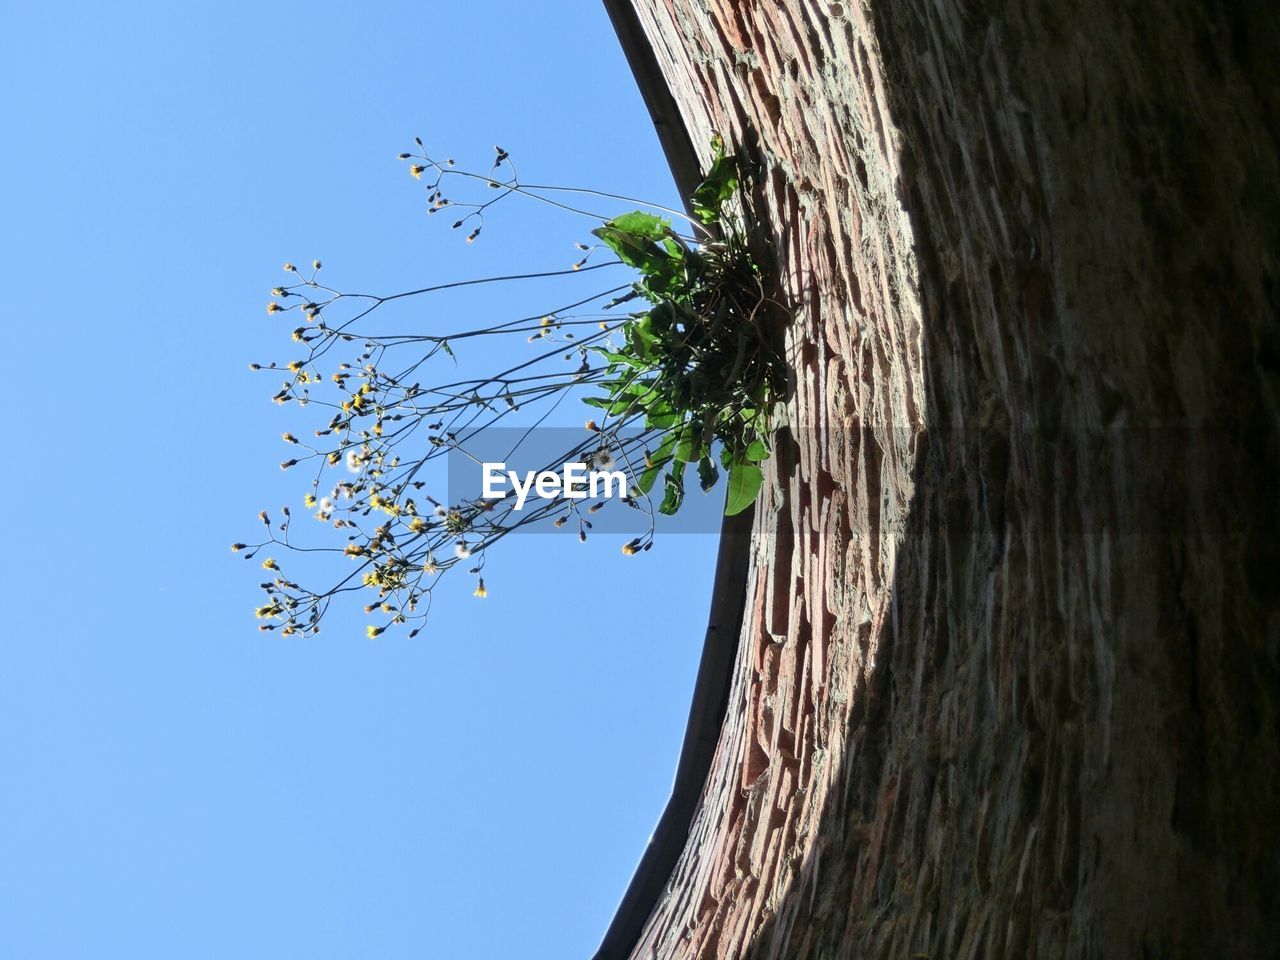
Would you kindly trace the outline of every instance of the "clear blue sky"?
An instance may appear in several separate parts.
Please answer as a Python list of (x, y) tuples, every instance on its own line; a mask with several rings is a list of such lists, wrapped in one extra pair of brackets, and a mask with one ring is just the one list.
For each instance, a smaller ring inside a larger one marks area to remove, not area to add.
[(595, 949), (669, 793), (705, 625), (716, 538), (684, 534), (630, 560), (611, 545), (526, 536), (494, 564), (487, 601), (444, 589), (428, 631), (366, 641), (359, 611), (342, 610), (307, 642), (256, 632), (259, 570), (232, 557), (229, 542), (255, 535), (257, 510), (299, 501), (299, 480), (280, 473), (281, 431), (310, 425), (267, 401), (276, 383), (253, 376), (248, 361), (290, 357), (287, 329), (263, 311), (282, 262), (322, 258), (333, 279), (387, 291), (516, 266), (563, 266), (569, 235), (515, 209), (471, 248), (424, 215), (420, 189), (393, 158), (420, 133), (434, 149), (484, 164), (498, 142), (542, 180), (596, 185), (675, 204), (672, 186), (645, 111), (603, 10), (592, 0), (551, 4), (9, 4), (0, 36), (0, 84), (7, 93), (0, 184), (11, 431), (0, 706), (0, 958), (576, 958)]

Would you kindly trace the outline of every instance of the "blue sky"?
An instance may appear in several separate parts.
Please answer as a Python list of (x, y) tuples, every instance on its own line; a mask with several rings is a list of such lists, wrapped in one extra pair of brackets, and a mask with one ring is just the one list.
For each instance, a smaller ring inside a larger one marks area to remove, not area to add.
[(669, 792), (702, 640), (716, 542), (713, 535), (673, 535), (644, 557), (624, 558), (614, 544), (522, 536), (487, 568), (488, 599), (445, 585), (423, 634), (366, 640), (359, 610), (337, 610), (317, 638), (301, 641), (256, 632), (259, 568), (237, 561), (227, 545), (256, 534), (256, 511), (300, 501), (300, 480), (280, 473), (281, 431), (312, 426), (298, 411), (267, 402), (277, 383), (248, 372), (248, 362), (290, 358), (289, 327), (263, 310), (283, 262), (321, 258), (334, 282), (389, 292), (443, 279), (566, 265), (582, 229), (525, 206), (504, 208), (471, 247), (425, 214), (421, 189), (393, 157), (421, 134), (433, 150), (485, 165), (498, 142), (537, 180), (594, 185), (675, 205), (674, 191), (638, 92), (598, 2), (552, 4), (240, 4), (10, 5), (0, 37), (0, 84), (8, 92), (0, 180), (12, 430), (4, 637), (0, 653), (0, 953), (5, 958), (564, 958), (590, 955), (602, 935)]

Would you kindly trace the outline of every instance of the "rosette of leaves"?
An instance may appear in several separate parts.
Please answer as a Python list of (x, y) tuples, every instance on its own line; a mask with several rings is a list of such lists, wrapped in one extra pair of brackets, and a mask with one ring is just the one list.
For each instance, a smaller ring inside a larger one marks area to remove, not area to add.
[(677, 234), (669, 221), (640, 210), (617, 216), (592, 232), (620, 258), (643, 275), (623, 300), (644, 299), (651, 307), (632, 314), (621, 330), (623, 343), (618, 349), (594, 348), (608, 365), (601, 385), (607, 394), (585, 399), (612, 417), (642, 418), (646, 429), (661, 431), (655, 449), (646, 451), (646, 467), (636, 484), (647, 495), (661, 476), (664, 487), (659, 512), (676, 514), (684, 500), (686, 468), (694, 464), (702, 491), (714, 488), (723, 469), (728, 475), (726, 514), (737, 514), (754, 503), (763, 481), (760, 464), (770, 456), (771, 410), (786, 389), (786, 369), (775, 343), (779, 305), (767, 295), (765, 278), (750, 253), (745, 233), (730, 209), (739, 185), (739, 164), (718, 139), (713, 143), (714, 161), (704, 181), (693, 194), (691, 207), (706, 228), (707, 240), (694, 244)]

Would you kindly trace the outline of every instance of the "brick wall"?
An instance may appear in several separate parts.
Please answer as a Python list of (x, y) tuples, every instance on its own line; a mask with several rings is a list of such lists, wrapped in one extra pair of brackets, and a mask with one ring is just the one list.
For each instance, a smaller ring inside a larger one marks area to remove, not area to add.
[(714, 129), (762, 161), (757, 202), (798, 315), (788, 338), (796, 388), (752, 537), (747, 608), (724, 726), (686, 848), (634, 951), (635, 958), (1268, 956), (1280, 931), (1280, 611), (1280, 535), (1276, 492), (1280, 335), (1277, 21), (1264, 3), (1151, 2), (1138, 13), (1111, 2), (962, 4), (949, 0), (831, 3), (809, 0), (634, 0), (692, 141), (705, 148)]

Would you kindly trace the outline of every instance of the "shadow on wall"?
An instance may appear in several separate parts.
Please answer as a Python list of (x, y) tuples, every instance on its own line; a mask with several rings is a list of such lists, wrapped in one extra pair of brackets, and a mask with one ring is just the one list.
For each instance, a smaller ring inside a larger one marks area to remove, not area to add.
[[(923, 1), (873, 5), (903, 152), (902, 198), (915, 228), (924, 314), (921, 361), (928, 400), (912, 478), (915, 492), (897, 546), (891, 596), (876, 623), (816, 623), (809, 644), (843, 640), (857, 663), (833, 664), (831, 677), (850, 688), (845, 739), (815, 840), (749, 952), (755, 958), (1271, 956), (1280, 930), (1280, 514), (1280, 417), (1280, 194), (1277, 21), (1263, 4), (1150, 3), (1139, 13), (1096, 1), (1066, 10), (1046, 2), (975, 9)], [(874, 483), (882, 457), (864, 424), (852, 456)]]

